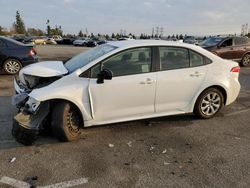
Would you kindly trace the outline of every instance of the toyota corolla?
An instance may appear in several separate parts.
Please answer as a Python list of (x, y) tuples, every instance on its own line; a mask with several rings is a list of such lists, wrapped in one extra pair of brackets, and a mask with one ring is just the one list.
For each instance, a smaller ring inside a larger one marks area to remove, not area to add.
[(233, 103), (239, 94), (240, 86), (238, 80), (240, 68), (236, 62), (225, 60), (197, 46), (182, 43), (148, 40), (127, 41), (111, 42), (84, 52), (72, 58), (66, 62), (56, 61), (43, 62), (25, 67), (19, 72), (19, 78), (14, 80), (15, 88), (17, 95), (13, 96), (12, 101), (18, 108), (18, 114), (14, 117), (13, 126), (13, 134), (17, 141), (27, 145), (32, 144), (41, 129), (51, 127), (54, 134), (60, 141), (70, 141), (78, 138), (84, 127), (156, 117), (189, 113), (193, 113), (202, 118), (208, 119), (216, 115), (222, 107)]

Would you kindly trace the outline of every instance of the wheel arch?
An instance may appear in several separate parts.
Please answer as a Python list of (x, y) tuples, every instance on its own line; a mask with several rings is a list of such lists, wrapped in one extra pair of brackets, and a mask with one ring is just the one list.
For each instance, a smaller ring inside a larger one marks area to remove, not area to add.
[(72, 105), (77, 109), (77, 113), (79, 114), (83, 124), (83, 128), (84, 126), (84, 120), (87, 118), (85, 112), (83, 112), (79, 106), (74, 102), (66, 99), (54, 98), (55, 99), (50, 99), (42, 102), (48, 102), (53, 105), (49, 105), (52, 106), (52, 107), (50, 107), (50, 114), (52, 114), (51, 112), (52, 112), (53, 106), (59, 103), (66, 102)]
[(212, 88), (216, 88), (217, 89), (222, 93), (224, 100), (224, 105), (226, 105), (227, 99), (227, 92), (225, 88), (223, 86), (219, 85), (211, 85), (211, 86), (204, 88), (195, 98), (192, 109), (193, 111), (194, 109), (198, 99), (202, 93), (208, 89)]

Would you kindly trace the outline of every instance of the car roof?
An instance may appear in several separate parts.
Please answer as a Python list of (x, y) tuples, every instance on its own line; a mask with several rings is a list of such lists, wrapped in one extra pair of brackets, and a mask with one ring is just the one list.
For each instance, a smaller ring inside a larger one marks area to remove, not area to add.
[(122, 41), (115, 41), (107, 42), (111, 45), (120, 48), (129, 48), (133, 47), (148, 46), (174, 46), (185, 47), (189, 48), (195, 46), (193, 45), (187, 44), (185, 43), (172, 41), (158, 40), (124, 40)]
[(124, 41), (112, 41), (107, 43), (109, 44), (116, 47), (121, 50), (123, 50), (136, 47), (159, 46), (178, 47), (180, 47), (190, 49), (200, 53), (213, 60), (220, 59), (219, 57), (215, 55), (201, 47), (193, 44), (191, 44), (175, 41), (156, 40), (128, 40)]

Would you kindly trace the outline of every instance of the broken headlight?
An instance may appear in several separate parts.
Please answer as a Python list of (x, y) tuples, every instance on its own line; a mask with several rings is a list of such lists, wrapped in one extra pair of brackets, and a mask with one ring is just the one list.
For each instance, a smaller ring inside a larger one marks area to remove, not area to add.
[(30, 88), (31, 89), (35, 87), (39, 82), (39, 77), (35, 76), (29, 75), (24, 74), (24, 79), (29, 89)]

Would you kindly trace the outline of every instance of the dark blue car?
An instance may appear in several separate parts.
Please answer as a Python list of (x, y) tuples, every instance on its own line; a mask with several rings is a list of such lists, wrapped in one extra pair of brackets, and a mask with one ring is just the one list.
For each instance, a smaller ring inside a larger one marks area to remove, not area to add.
[(33, 45), (24, 44), (22, 43), (9, 38), (0, 36), (0, 68), (4, 70), (7, 74), (15, 74), (19, 72), (23, 66), (24, 66), (37, 62), (38, 60), (37, 54), (33, 46)]

